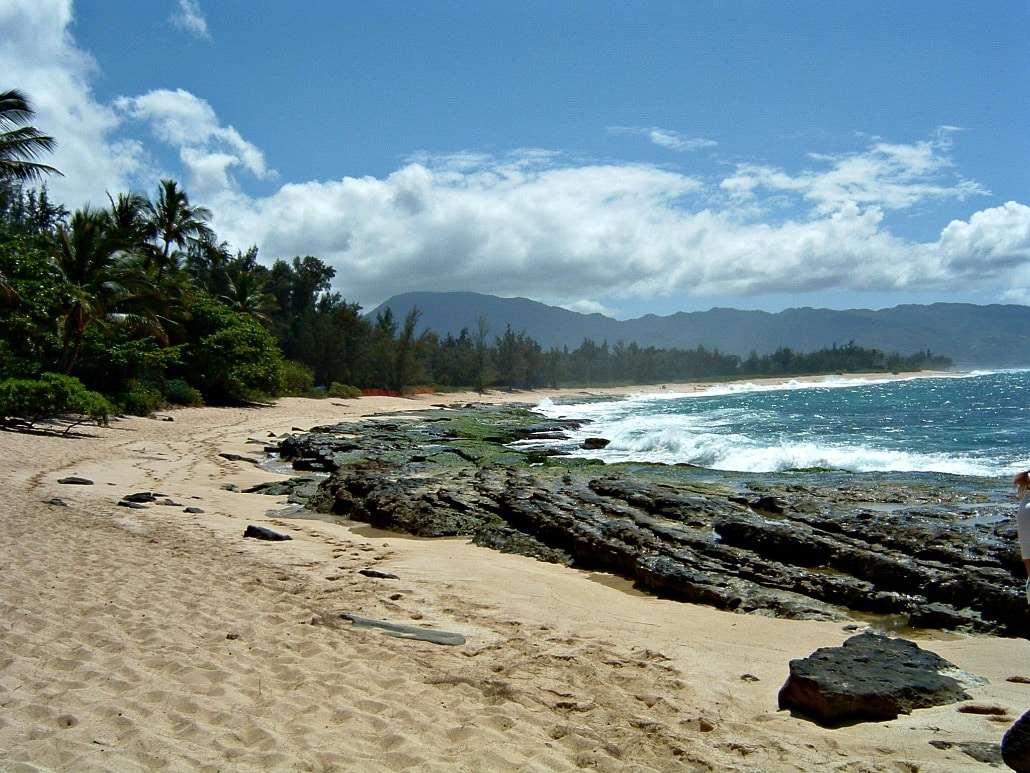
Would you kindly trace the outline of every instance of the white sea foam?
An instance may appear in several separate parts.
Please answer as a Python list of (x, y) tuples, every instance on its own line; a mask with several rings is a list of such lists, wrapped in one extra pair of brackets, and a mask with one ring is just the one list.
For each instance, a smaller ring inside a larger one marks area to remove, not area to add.
[[(1024, 410), (1017, 393), (1025, 386), (1025, 375), (1013, 379), (987, 373), (983, 385), (959, 387), (967, 378), (859, 379), (839, 377), (780, 383), (741, 383), (718, 385), (695, 392), (638, 393), (616, 400), (564, 404), (551, 400), (542, 401), (536, 410), (551, 418), (570, 418), (589, 421), (560, 446), (565, 452), (611, 462), (687, 463), (716, 469), (754, 472), (820, 468), (867, 472), (926, 472), (993, 477), (1007, 474), (1030, 442), (1019, 442), (1026, 435), (1024, 422), (1000, 421), (984, 426), (1006, 411)], [(602, 451), (581, 449), (586, 437), (604, 437), (610, 442)], [(847, 395), (826, 391), (854, 387)]]

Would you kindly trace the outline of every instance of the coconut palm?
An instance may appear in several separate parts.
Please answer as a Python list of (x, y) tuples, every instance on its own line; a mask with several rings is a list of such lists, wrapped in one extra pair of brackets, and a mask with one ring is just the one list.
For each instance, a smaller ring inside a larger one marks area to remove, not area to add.
[(53, 264), (67, 284), (68, 294), (64, 307), (57, 321), (63, 343), (60, 365), (61, 372), (67, 374), (73, 369), (83, 346), (87, 330), (92, 326), (106, 328), (122, 325), (166, 343), (167, 337), (158, 310), (163, 300), (144, 270), (141, 259), (125, 249), (121, 236), (114, 227), (112, 215), (108, 211), (87, 207), (75, 212), (67, 227), (59, 227), (51, 252)]
[(167, 179), (160, 181), (158, 200), (152, 205), (151, 228), (151, 237), (158, 242), (155, 257), (159, 278), (177, 263), (177, 257), (172, 251), (173, 245), (180, 250), (215, 241), (215, 234), (206, 222), (212, 218), (212, 212), (205, 207), (191, 205), (187, 195), (174, 180)]
[(27, 125), (35, 114), (24, 94), (16, 89), (0, 92), (0, 180), (39, 181), (47, 174), (61, 174), (56, 168), (37, 162), (46, 153), (52, 152), (56, 145), (54, 138), (43, 134), (37, 128)]
[(227, 281), (226, 292), (220, 296), (221, 300), (234, 310), (250, 315), (267, 327), (272, 324), (269, 314), (279, 309), (276, 297), (267, 291), (268, 271), (247, 261), (246, 256), (240, 256), (227, 267), (225, 274)]
[(115, 199), (108, 194), (110, 205), (109, 209), (113, 231), (112, 236), (123, 245), (125, 249), (138, 250), (146, 243), (152, 230), (153, 206), (147, 197), (138, 193), (119, 193)]

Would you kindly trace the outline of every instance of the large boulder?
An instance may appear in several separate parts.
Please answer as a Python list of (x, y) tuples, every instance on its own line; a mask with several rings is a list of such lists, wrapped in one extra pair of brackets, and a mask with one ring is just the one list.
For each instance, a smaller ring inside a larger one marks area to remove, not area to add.
[(943, 673), (957, 668), (931, 651), (921, 650), (914, 642), (863, 632), (847, 640), (841, 647), (821, 648), (808, 657), (791, 661), (789, 677), (779, 692), (779, 706), (828, 727), (864, 721), (882, 721), (896, 718), (915, 709), (967, 700), (969, 696), (956, 679)]
[(1030, 773), (1030, 710), (1021, 716), (1004, 735), (1001, 745), (1002, 759), (1008, 767), (1021, 773)]

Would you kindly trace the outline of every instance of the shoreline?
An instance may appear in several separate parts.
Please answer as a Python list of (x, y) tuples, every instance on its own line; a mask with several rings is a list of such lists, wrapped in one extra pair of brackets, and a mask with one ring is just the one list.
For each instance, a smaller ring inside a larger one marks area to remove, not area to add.
[[(972, 701), (916, 711), (896, 720), (827, 730), (776, 708), (789, 661), (841, 643), (855, 633), (841, 625), (740, 615), (641, 595), (614, 578), (470, 546), (464, 539), (424, 540), (320, 521), (290, 520), (268, 515), (286, 499), (231, 491), (280, 477), (246, 460), (261, 458), (268, 437), (324, 424), (472, 402), (519, 402), (556, 395), (555, 389), (527, 393), (459, 393), (347, 400), (286, 398), (269, 408), (197, 408), (169, 412), (170, 421), (130, 417), (68, 437), (0, 432), (0, 453), (10, 461), (0, 479), (8, 496), (0, 522), (0, 629), (9, 647), (0, 665), (0, 746), (6, 763), (27, 770), (267, 769), (412, 770), (668, 770), (683, 768), (794, 772), (847, 764), (849, 770), (975, 771), (984, 767), (951, 743), (999, 743), (1005, 730), (1030, 706), (1030, 685), (1007, 678), (1029, 678), (1030, 641), (960, 635), (917, 642), (990, 683), (970, 690)], [(461, 633), (467, 642), (459, 648), (399, 639), (350, 625), (344, 613)], [(117, 505), (120, 498), (135, 491), (157, 491), (178, 504), (138, 510)], [(288, 533), (291, 541), (271, 543), (241, 538), (248, 523)], [(58, 484), (70, 474), (92, 479), (92, 487)], [(361, 575), (369, 567), (397, 576), (393, 580)], [(575, 396), (614, 390), (566, 390)]]

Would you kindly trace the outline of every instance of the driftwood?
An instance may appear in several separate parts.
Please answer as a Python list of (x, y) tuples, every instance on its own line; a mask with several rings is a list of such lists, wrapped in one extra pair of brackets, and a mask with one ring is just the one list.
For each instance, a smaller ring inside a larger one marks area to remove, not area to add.
[(356, 626), (367, 628), (373, 627), (382, 629), (389, 635), (406, 639), (420, 640), (443, 645), (463, 645), (466, 640), (463, 634), (436, 630), (361, 617), (345, 613), (340, 617), (352, 621)]

